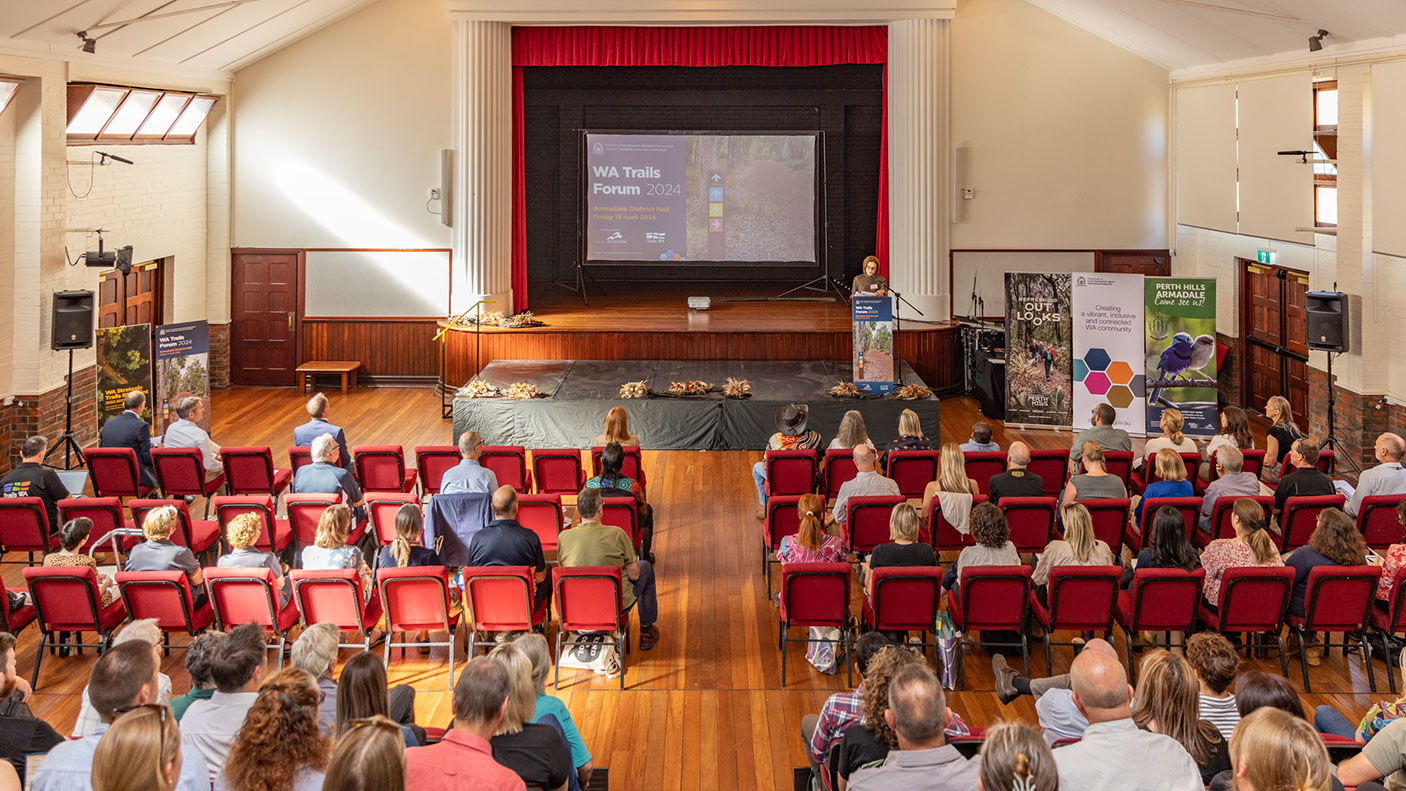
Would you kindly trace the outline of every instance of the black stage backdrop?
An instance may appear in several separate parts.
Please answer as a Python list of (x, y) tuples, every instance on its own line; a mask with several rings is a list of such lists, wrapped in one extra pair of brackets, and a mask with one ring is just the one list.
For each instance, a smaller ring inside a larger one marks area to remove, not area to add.
[(815, 271), (747, 264), (679, 269), (645, 264), (591, 266), (596, 278), (625, 281), (712, 280), (734, 282), (808, 279), (827, 272), (848, 282), (864, 256), (874, 253), (883, 95), (883, 65), (837, 65), (799, 68), (757, 67), (528, 67), (523, 69), (527, 242), (527, 272), (531, 298), (538, 298), (552, 281), (568, 271), (579, 255), (581, 167), (580, 134), (581, 129), (647, 132), (694, 131), (778, 132), (823, 131), (826, 215)]

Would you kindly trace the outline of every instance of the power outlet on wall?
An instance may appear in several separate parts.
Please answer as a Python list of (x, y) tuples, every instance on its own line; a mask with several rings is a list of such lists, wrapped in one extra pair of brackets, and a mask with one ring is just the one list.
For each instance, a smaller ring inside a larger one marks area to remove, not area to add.
[(438, 188), (430, 188), (429, 193), (429, 200), (437, 200), (441, 199), (441, 190)]

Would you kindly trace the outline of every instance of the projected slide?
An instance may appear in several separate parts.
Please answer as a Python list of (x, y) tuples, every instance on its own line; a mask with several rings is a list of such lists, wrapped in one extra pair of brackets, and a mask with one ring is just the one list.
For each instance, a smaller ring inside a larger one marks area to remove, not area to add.
[(798, 135), (586, 134), (586, 260), (591, 261), (814, 263), (816, 259), (815, 216), (815, 135)]

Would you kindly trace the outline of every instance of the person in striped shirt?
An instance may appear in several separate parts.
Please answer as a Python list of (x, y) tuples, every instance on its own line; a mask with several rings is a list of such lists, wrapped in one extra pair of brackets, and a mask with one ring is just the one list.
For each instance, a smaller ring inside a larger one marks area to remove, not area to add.
[(1239, 659), (1231, 642), (1218, 632), (1204, 631), (1193, 635), (1186, 641), (1185, 654), (1200, 684), (1199, 707), (1199, 718), (1212, 722), (1228, 741), (1241, 718), (1234, 694), (1228, 691), (1235, 678), (1239, 663)]

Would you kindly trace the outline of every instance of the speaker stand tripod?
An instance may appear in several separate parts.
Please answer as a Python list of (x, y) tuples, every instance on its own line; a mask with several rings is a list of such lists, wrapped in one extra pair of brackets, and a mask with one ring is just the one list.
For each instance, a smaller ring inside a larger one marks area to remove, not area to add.
[[(44, 458), (44, 462), (48, 463), (49, 458), (62, 448), (64, 452), (64, 469), (67, 470), (86, 465), (86, 460), (80, 444), (76, 440), (72, 431), (73, 375), (73, 369), (74, 349), (70, 348), (68, 352), (68, 372), (65, 401), (66, 405), (65, 432), (50, 448)], [(73, 459), (76, 455), (76, 466)]]
[(1328, 352), (1327, 360), (1328, 396), (1327, 409), (1328, 427), (1327, 436), (1320, 444), (1320, 449), (1327, 447), (1332, 449), (1335, 454), (1335, 469), (1337, 460), (1346, 461), (1355, 473), (1361, 474), (1361, 468), (1357, 461), (1352, 457), (1342, 442), (1337, 439), (1335, 431), (1335, 408), (1336, 400), (1334, 387), (1333, 368), (1334, 353)]

